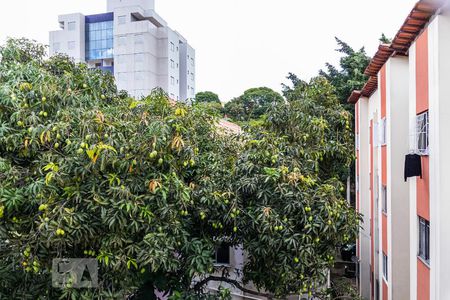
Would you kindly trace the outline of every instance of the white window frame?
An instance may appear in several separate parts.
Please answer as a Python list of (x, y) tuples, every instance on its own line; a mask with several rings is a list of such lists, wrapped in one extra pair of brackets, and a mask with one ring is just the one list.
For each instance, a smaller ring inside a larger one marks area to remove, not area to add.
[(378, 147), (380, 146), (379, 129), (379, 123), (374, 122), (373, 125), (373, 139), (374, 147)]
[(54, 44), (53, 42), (53, 50), (55, 53), (60, 51), (61, 47), (60, 48), (60, 44), (59, 42), (55, 42)]
[(387, 187), (385, 185), (381, 185), (381, 194), (382, 208), (382, 212), (385, 214), (387, 214), (388, 210), (387, 191)]
[(430, 225), (429, 221), (419, 216), (418, 219), (418, 252), (418, 256), (422, 261), (428, 265), (429, 265), (430, 255)]
[(386, 118), (383, 118), (380, 123), (380, 140), (380, 144), (381, 146), (386, 145), (387, 141), (387, 122)]
[(172, 58), (170, 61), (170, 65), (173, 70), (175, 67), (175, 62)]
[(360, 136), (359, 138), (359, 133), (356, 133), (355, 136), (355, 149), (358, 150), (360, 149), (359, 140)]
[(172, 42), (170, 42), (170, 48), (173, 53), (175, 50), (175, 44)]
[(383, 251), (382, 256), (382, 265), (383, 277), (386, 282), (388, 282), (388, 257)]
[(76, 22), (74, 21), (69, 21), (71, 22), (67, 22), (67, 27), (68, 31), (75, 31), (76, 29)]
[(175, 77), (171, 76), (170, 79), (171, 86), (172, 85), (176, 84), (175, 83)]
[(421, 155), (425, 156), (429, 154), (429, 114), (427, 110), (426, 112), (416, 115), (416, 125), (415, 142), (417, 153)]

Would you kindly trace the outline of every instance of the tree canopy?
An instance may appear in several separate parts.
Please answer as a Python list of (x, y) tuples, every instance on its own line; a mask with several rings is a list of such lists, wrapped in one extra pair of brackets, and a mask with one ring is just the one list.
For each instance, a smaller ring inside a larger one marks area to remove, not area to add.
[[(222, 243), (244, 247), (247, 259), (243, 268), (243, 283), (253, 282), (263, 295), (280, 297), (296, 293), (322, 294), (327, 268), (332, 267), (336, 248), (357, 236), (359, 215), (342, 199), (343, 187), (334, 169), (326, 167), (333, 159), (347, 165), (351, 157), (348, 121), (350, 117), (333, 93), (330, 84), (321, 76), (306, 84), (297, 97), (285, 102), (275, 95), (264, 122), (242, 135), (231, 135), (221, 131), (216, 118), (200, 106), (172, 105), (162, 90), (156, 90), (146, 98), (136, 100), (117, 90), (111, 76), (60, 56), (44, 59), (44, 48), (25, 40), (10, 40), (0, 50), (0, 249), (0, 298), (43, 299), (71, 298), (78, 299), (116, 298), (155, 299), (154, 289), (168, 292), (172, 299), (204, 299), (208, 281), (225, 281), (239, 287), (242, 283), (234, 281), (222, 267), (213, 264), (214, 250)], [(52, 258), (96, 258), (100, 264), (98, 289), (74, 289), (69, 285), (59, 290), (51, 287)]]
[(320, 70), (320, 75), (325, 77), (334, 87), (336, 89), (336, 93), (340, 103), (347, 107), (349, 111), (353, 112), (353, 105), (347, 104), (347, 100), (353, 90), (357, 90), (362, 88), (368, 79), (364, 72), (370, 61), (370, 57), (367, 55), (364, 47), (356, 51), (346, 43), (338, 38), (335, 38), (339, 48), (336, 51), (343, 54), (339, 63), (339, 67), (334, 66), (330, 63), (326, 63), (326, 70)]
[(210, 91), (203, 91), (205, 92), (200, 92), (196, 94), (195, 99), (196, 102), (199, 103), (210, 103), (208, 102), (218, 103), (220, 104), (221, 102), (218, 95), (217, 94)]
[(257, 88), (252, 88), (245, 91), (243, 95), (233, 99), (225, 104), (225, 113), (230, 117), (235, 120), (240, 121), (248, 121), (251, 119), (257, 119), (266, 113), (269, 107), (273, 104), (275, 104), (283, 101), (283, 97), (278, 93), (269, 88), (265, 87), (261, 87)]

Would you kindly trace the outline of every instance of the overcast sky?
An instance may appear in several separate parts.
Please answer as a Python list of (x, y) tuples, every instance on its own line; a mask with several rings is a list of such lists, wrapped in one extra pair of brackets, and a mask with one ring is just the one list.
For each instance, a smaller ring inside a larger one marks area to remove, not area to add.
[[(172, 28), (180, 32), (196, 50), (197, 64), (196, 77), (197, 91), (210, 90), (219, 94), (223, 102), (238, 96), (248, 88), (266, 86), (279, 91), (289, 71), (304, 79), (308, 79), (324, 66), (325, 62), (337, 63), (339, 55), (333, 50), (337, 47), (333, 37), (338, 36), (355, 48), (365, 47), (369, 55), (373, 55), (378, 45), (378, 39), (383, 32), (389, 37), (393, 37), (416, 1), (411, 0), (252, 0), (156, 0), (156, 12), (163, 17)], [(106, 0), (15, 0), (0, 2), (0, 39), (2, 43), (7, 36), (32, 38), (48, 45), (48, 31), (58, 29), (57, 15), (78, 12), (85, 14), (103, 13), (106, 9)]]

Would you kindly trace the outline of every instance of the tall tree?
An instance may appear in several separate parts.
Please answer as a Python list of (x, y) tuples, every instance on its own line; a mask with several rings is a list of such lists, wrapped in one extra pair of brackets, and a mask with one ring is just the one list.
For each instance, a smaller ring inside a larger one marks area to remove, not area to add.
[[(243, 136), (228, 135), (218, 129), (217, 120), (200, 106), (171, 105), (165, 94), (158, 89), (145, 99), (137, 100), (117, 92), (112, 76), (60, 56), (45, 60), (43, 48), (27, 41), (9, 40), (6, 46), (0, 49), (0, 283), (0, 299), (125, 299), (155, 299), (154, 289), (168, 292), (172, 299), (207, 299), (205, 285), (211, 281), (227, 282), (247, 292), (274, 298), (300, 292), (321, 297), (326, 279), (326, 271), (333, 263), (336, 248), (356, 236), (359, 216), (342, 200), (342, 187), (333, 168), (321, 171), (321, 163), (333, 157), (336, 164), (346, 164), (349, 157), (348, 114), (332, 93), (330, 84), (323, 78), (313, 79), (296, 100), (278, 101), (268, 109), (266, 121)], [(59, 289), (51, 288), (52, 259), (64, 257), (93, 258), (99, 262), (99, 289), (74, 289), (68, 284)], [(243, 267), (244, 281), (238, 282), (223, 268), (213, 265), (214, 250), (222, 243), (244, 246), (247, 259)], [(252, 281), (260, 291), (249, 291), (243, 285)]]
[(220, 104), (221, 102), (218, 95), (217, 94), (210, 91), (203, 91), (205, 92), (200, 92), (196, 94), (195, 99), (196, 102), (199, 103), (209, 103), (211, 102)]
[(343, 104), (349, 111), (353, 111), (353, 106), (347, 105), (347, 100), (353, 90), (361, 89), (367, 81), (367, 77), (364, 72), (370, 61), (370, 57), (366, 53), (364, 47), (356, 51), (345, 42), (336, 37), (336, 41), (338, 45), (337, 51), (343, 55), (340, 60), (339, 66), (337, 67), (329, 63), (326, 63), (326, 70), (321, 70), (319, 73), (327, 79), (334, 87), (338, 98), (341, 104)]
[(252, 88), (245, 91), (243, 95), (233, 99), (225, 104), (225, 111), (228, 116), (238, 121), (247, 121), (251, 119), (257, 119), (267, 112), (268, 108), (272, 105), (283, 101), (283, 97), (278, 93), (269, 88), (265, 87), (261, 87), (257, 88)]

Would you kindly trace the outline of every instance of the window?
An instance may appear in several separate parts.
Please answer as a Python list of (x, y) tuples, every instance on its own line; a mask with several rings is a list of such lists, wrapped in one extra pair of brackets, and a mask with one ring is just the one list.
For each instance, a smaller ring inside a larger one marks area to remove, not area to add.
[(135, 55), (135, 63), (142, 63), (144, 60), (144, 54), (140, 53), (136, 54)]
[(191, 65), (194, 66), (194, 58), (191, 57)]
[(173, 42), (170, 42), (170, 48), (173, 53), (175, 50), (175, 46)]
[(379, 135), (379, 127), (380, 125), (378, 123), (374, 122), (373, 125), (373, 146), (378, 148), (380, 140)]
[(118, 39), (118, 45), (121, 46), (125, 46), (126, 44), (126, 37), (124, 36), (120, 36)]
[(380, 145), (386, 145), (386, 140), (387, 138), (386, 133), (387, 135), (386, 126), (387, 122), (385, 117), (384, 119), (381, 120), (380, 129)]
[(386, 281), (388, 281), (388, 259), (387, 254), (386, 256), (383, 252), (383, 276)]
[(417, 150), (419, 154), (424, 155), (428, 155), (429, 151), (429, 118), (428, 111), (423, 113), (416, 116), (416, 140)]
[(230, 263), (230, 248), (227, 244), (223, 243), (216, 249), (215, 253), (214, 262), (216, 264), (225, 265), (229, 265)]
[(142, 81), (144, 76), (143, 77), (143, 72), (135, 72), (135, 80), (138, 81)]
[(97, 60), (102, 59), (113, 58), (113, 45), (114, 40), (113, 37), (113, 20), (107, 21), (95, 22), (91, 23), (87, 22), (85, 28), (85, 37), (86, 45), (85, 43), (86, 60)]
[(191, 80), (194, 80), (194, 73), (191, 73)]
[(69, 41), (68, 44), (68, 49), (70, 50), (74, 50), (75, 48), (75, 41)]
[(426, 220), (420, 217), (419, 218), (419, 248), (418, 255), (424, 262), (429, 263), (429, 258), (430, 231), (430, 226), (429, 221)]
[(175, 64), (174, 59), (173, 61), (171, 58), (170, 63), (172, 69), (175, 68)]
[(128, 78), (128, 74), (126, 73), (118, 73), (118, 80), (122, 82), (122, 83), (126, 83)]
[(122, 16), (118, 16), (118, 24), (121, 25), (126, 23), (126, 15), (120, 15)]
[(76, 26), (76, 22), (68, 22), (68, 25), (67, 26), (69, 31), (74, 31)]
[(382, 209), (383, 213), (387, 213), (387, 187), (383, 185), (382, 185), (381, 189)]
[(136, 35), (135, 38), (135, 45), (142, 45), (144, 43), (143, 36), (142, 34), (138, 34), (140, 35)]
[(171, 85), (174, 85), (175, 83), (175, 79), (172, 75), (170, 79)]
[(58, 52), (60, 49), (60, 43), (54, 43), (53, 46), (53, 50), (54, 52)]
[(117, 64), (120, 65), (121, 65), (125, 63), (125, 59), (126, 59), (125, 55), (118, 55), (116, 56)]

